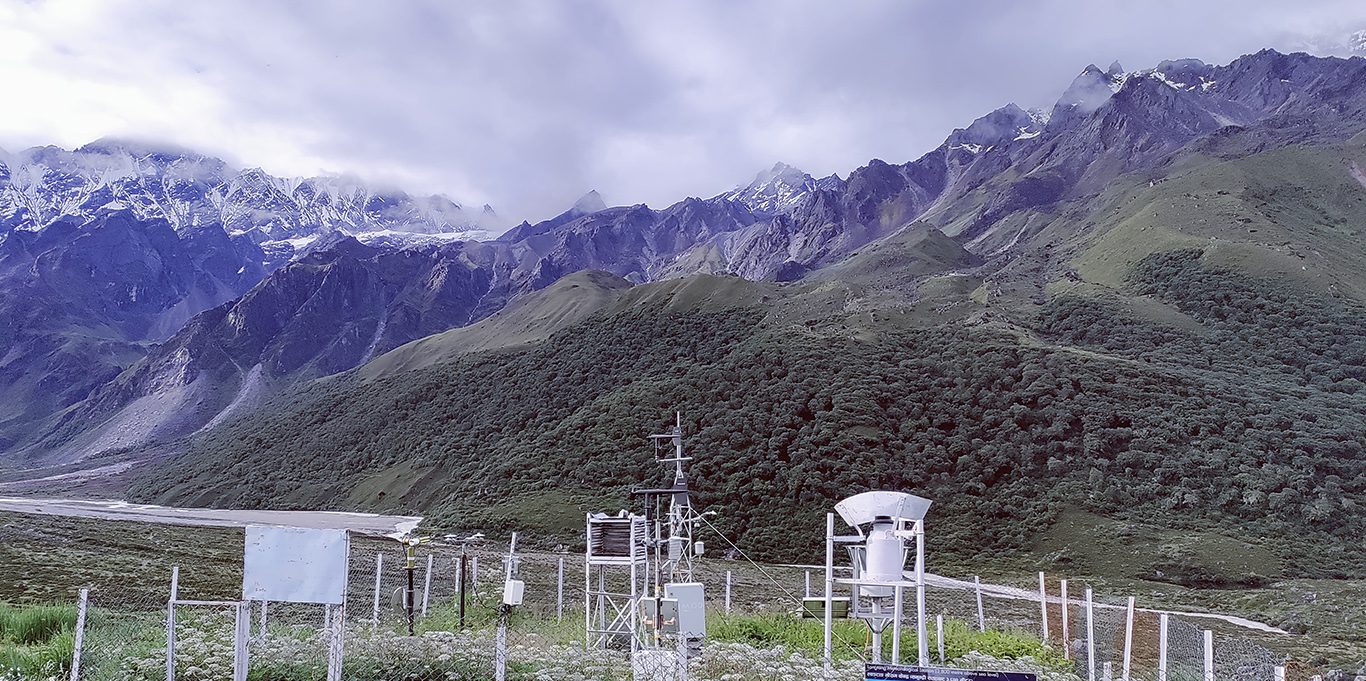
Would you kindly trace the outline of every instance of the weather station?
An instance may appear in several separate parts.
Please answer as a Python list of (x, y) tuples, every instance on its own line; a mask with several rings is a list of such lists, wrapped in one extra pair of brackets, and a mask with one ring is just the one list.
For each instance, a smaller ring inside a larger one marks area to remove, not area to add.
[(685, 466), (692, 458), (684, 449), (681, 415), (676, 414), (675, 425), (664, 433), (649, 436), (658, 463), (672, 469), (672, 486), (634, 490), (631, 496), (643, 501), (644, 513), (587, 514), (587, 541), (585, 560), (586, 646), (629, 650), (636, 678), (686, 678), (687, 660), (699, 652), (705, 633), (705, 589), (693, 576), (694, 559), (704, 554), (704, 543), (694, 540), (695, 525), (704, 518), (691, 504)]

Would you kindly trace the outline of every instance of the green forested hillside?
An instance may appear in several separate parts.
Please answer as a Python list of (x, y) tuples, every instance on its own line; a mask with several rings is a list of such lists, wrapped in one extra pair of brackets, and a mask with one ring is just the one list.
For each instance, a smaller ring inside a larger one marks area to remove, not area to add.
[(643, 439), (681, 410), (696, 460), (692, 471), (699, 504), (719, 512), (717, 523), (748, 550), (769, 558), (801, 558), (821, 543), (823, 515), (839, 497), (875, 486), (913, 490), (937, 500), (930, 519), (941, 561), (1016, 553), (1065, 509), (1076, 508), (1115, 518), (1148, 518), (1170, 525), (1280, 538), (1286, 575), (1366, 575), (1359, 549), (1366, 526), (1364, 314), (1352, 303), (1295, 293), (1267, 280), (1217, 269), (1192, 250), (1154, 254), (1141, 261), (1123, 290), (1170, 311), (1174, 324), (1157, 323), (1104, 296), (1056, 295), (1030, 325), (910, 323), (904, 310), (842, 307), (796, 319), (768, 298), (811, 294), (793, 286), (736, 298), (735, 305), (680, 305), (680, 290), (705, 301), (700, 289), (734, 284), (717, 277), (637, 287), (626, 305), (614, 305), (523, 350), (467, 354), (447, 363), (370, 380), (348, 377), (321, 383), (195, 441), (186, 455), (134, 484), (134, 498), (182, 503), (421, 510), (439, 525), (533, 530), (544, 539), (573, 542), (584, 510), (621, 507), (630, 488), (665, 481)]

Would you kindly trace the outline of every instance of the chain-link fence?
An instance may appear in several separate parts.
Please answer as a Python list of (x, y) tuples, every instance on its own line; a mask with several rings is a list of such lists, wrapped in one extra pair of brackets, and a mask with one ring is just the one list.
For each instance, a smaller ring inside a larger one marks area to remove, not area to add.
[[(89, 588), (79, 639), (79, 679), (155, 681), (180, 679), (325, 680), (330, 666), (348, 680), (621, 679), (859, 679), (864, 661), (890, 657), (895, 644), (903, 663), (917, 660), (915, 588), (906, 588), (902, 638), (893, 644), (888, 632), (877, 652), (868, 629), (855, 621), (837, 623), (829, 667), (821, 657), (819, 617), (808, 607), (825, 593), (824, 567), (756, 565), (736, 560), (698, 560), (693, 577), (704, 586), (707, 635), (702, 641), (650, 623), (645, 602), (636, 601), (628, 616), (636, 621), (631, 634), (590, 641), (584, 621), (592, 602), (582, 553), (521, 552), (509, 568), (506, 545), (490, 541), (420, 545), (411, 562), (398, 542), (359, 537), (352, 541), (345, 604), (334, 606), (242, 601), (241, 530), (215, 530), (213, 550), (180, 550), (169, 562), (84, 569), (78, 583)], [(924, 595), (929, 663), (990, 668), (996, 662), (955, 646), (955, 632), (1009, 632), (1048, 642), (1080, 679), (1166, 681), (1275, 681), (1284, 658), (1203, 618), (1152, 610), (1111, 594), (1090, 593), (1085, 583), (1056, 579), (975, 579), (928, 575)], [(525, 586), (516, 606), (504, 606), (504, 580), (510, 573)], [(137, 538), (161, 546), (156, 528)], [(35, 591), (48, 601), (59, 591)]]

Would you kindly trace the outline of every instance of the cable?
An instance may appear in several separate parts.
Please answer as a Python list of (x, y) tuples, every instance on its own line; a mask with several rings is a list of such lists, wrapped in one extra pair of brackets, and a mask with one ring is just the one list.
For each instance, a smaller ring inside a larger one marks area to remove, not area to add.
[[(787, 596), (805, 608), (805, 601), (790, 591), (759, 564), (752, 560), (749, 556), (701, 514), (695, 517), (699, 519), (741, 556), (744, 560), (755, 567)], [(852, 652), (861, 661), (867, 662), (861, 653), (862, 649), (838, 634), (832, 627), (832, 637), (836, 638)]]

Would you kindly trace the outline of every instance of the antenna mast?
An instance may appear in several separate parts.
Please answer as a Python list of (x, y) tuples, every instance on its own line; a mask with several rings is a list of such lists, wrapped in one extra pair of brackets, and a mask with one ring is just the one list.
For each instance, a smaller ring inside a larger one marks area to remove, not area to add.
[(672, 456), (666, 455), (657, 459), (664, 464), (674, 463), (674, 481), (671, 488), (662, 491), (669, 495), (669, 505), (667, 515), (667, 536), (655, 539), (665, 544), (667, 552), (661, 561), (661, 571), (668, 573), (670, 582), (692, 582), (694, 544), (693, 539), (693, 526), (697, 519), (692, 510), (684, 464), (693, 459), (684, 452), (681, 412), (676, 412), (675, 425), (667, 432), (648, 436), (656, 443), (657, 452), (661, 444), (672, 446)]

